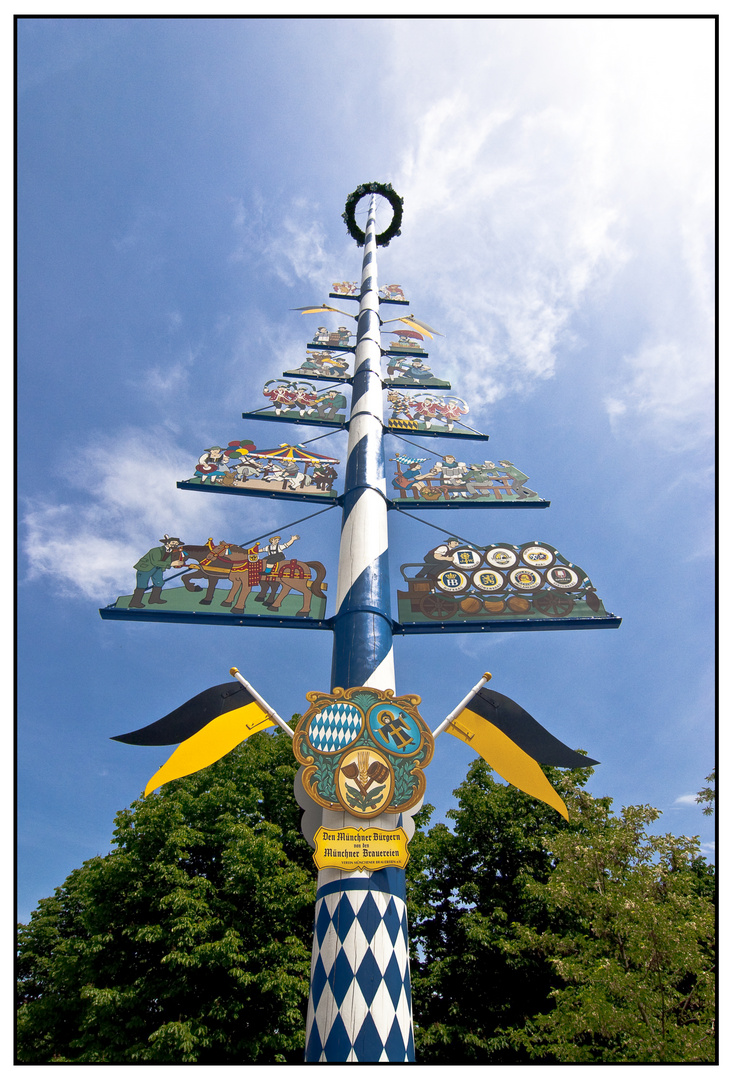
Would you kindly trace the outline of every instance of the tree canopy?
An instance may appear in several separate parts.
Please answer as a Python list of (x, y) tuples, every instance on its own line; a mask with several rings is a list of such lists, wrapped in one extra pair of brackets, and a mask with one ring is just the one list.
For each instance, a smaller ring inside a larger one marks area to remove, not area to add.
[[(457, 804), (446, 823), (430, 825), (431, 807), (422, 810), (407, 870), (416, 1047), (419, 1064), (706, 1062), (714, 1061), (713, 870), (698, 853), (697, 839), (650, 833), (659, 812), (644, 805), (613, 814), (610, 799), (593, 798), (583, 789), (592, 770), (544, 770), (570, 809), (569, 824), (548, 806), (495, 779), (491, 769), (478, 758), (455, 793)], [(292, 789), (296, 765), (289, 738), (278, 732), (257, 734), (207, 770), (174, 782), (116, 814), (112, 852), (87, 861), (39, 905), (19, 932), (17, 1056), (21, 1064), (257, 1064), (302, 1062), (308, 996), (316, 874)]]
[(311, 851), (300, 834), (300, 811), (292, 794), (295, 766), (289, 738), (279, 733), (255, 735), (221, 761), (200, 773), (171, 783), (116, 815), (113, 852), (84, 862), (50, 898), (41, 901), (27, 926), (20, 929), (18, 1057), (22, 1063), (178, 1063), (221, 1064), (302, 1062), (306, 1004), (308, 996), (315, 885)]
[(411, 892), (414, 1006), (417, 1054), (423, 1063), (606, 1063), (710, 1062), (714, 1060), (714, 871), (699, 854), (698, 838), (651, 835), (649, 829), (660, 813), (649, 806), (627, 807), (616, 817), (609, 798), (594, 798), (582, 789), (592, 770), (544, 770), (570, 809), (568, 825), (548, 807), (495, 780), (487, 764), (477, 759), (457, 792), (459, 807), (448, 814), (454, 829), (439, 823), (414, 841), (410, 870)]

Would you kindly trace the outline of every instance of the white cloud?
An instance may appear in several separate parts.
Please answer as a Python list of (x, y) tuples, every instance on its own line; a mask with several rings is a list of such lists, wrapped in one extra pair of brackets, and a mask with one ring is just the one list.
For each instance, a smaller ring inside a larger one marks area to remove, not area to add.
[(426, 215), (426, 227), (407, 233), (407, 263), (421, 266), (421, 281), (444, 305), (445, 333), (462, 342), (463, 384), (471, 401), (490, 401), (533, 380), (550, 378), (570, 320), (589, 291), (615, 273), (625, 262), (628, 252), (618, 236), (618, 213), (600, 182), (581, 177), (574, 165), (589, 138), (587, 117), (566, 115), (558, 108), (491, 112), (476, 125), (477, 111), (467, 94), (456, 94), (430, 109), (418, 123), (414, 149), (406, 156), (398, 185), (413, 213)]
[[(620, 436), (650, 434), (677, 450), (710, 435), (712, 316), (712, 27), (680, 20), (417, 20), (409, 26), (413, 54), (421, 57), (421, 66), (401, 64), (408, 27), (400, 20), (391, 21), (392, 69), (384, 87), (401, 128), (400, 166), (392, 182), (406, 200), (400, 262), (406, 278), (419, 281), (443, 332), (463, 345), (454, 370), (470, 403), (488, 402), (554, 375), (559, 354), (575, 345), (579, 315), (585, 318), (584, 338), (620, 341), (621, 306), (626, 308), (624, 355), (608, 357), (606, 406)], [(435, 354), (451, 363), (448, 350), (440, 343)]]
[(693, 793), (689, 794), (686, 794), (679, 796), (675, 799), (675, 805), (690, 806), (697, 806), (697, 795)]
[(274, 234), (263, 247), (263, 254), (269, 260), (274, 271), (285, 284), (292, 285), (299, 281), (307, 281), (321, 292), (334, 267), (334, 255), (325, 249), (323, 228), (316, 219), (304, 225), (309, 216), (309, 209), (303, 201), (299, 200), (300, 204), (293, 208), (299, 219), (288, 217), (283, 220), (280, 231)]
[(231, 255), (231, 261), (238, 262), (254, 259), (265, 265), (268, 271), (289, 287), (304, 281), (314, 288), (314, 302), (323, 294), (325, 283), (330, 281), (341, 261), (341, 253), (328, 247), (321, 214), (316, 206), (303, 197), (294, 198), (285, 213), (274, 213), (267, 209), (262, 198), (254, 193), (247, 210), (240, 200), (234, 201), (235, 211), (233, 223), (237, 244)]
[[(27, 532), (24, 546), (28, 581), (45, 581), (56, 593), (105, 601), (115, 598), (111, 594), (131, 591), (134, 585), (133, 564), (163, 536), (164, 532), (201, 545), (210, 537), (240, 543), (249, 538), (234, 535), (228, 517), (227, 500), (178, 490), (175, 482), (192, 475), (192, 456), (173, 443), (165, 433), (129, 431), (116, 438), (110, 438), (84, 446), (66, 466), (69, 485), (83, 490), (83, 501), (76, 500), (72, 489), (67, 500), (53, 503), (27, 499), (23, 519)], [(273, 510), (256, 502), (256, 509), (248, 516), (251, 530), (267, 529)]]
[(179, 362), (173, 362), (163, 367), (150, 367), (137, 382), (147, 392), (155, 396), (166, 394), (178, 393), (187, 388), (189, 380), (189, 375), (192, 367), (193, 355), (190, 354), (190, 359)]
[(622, 435), (633, 429), (641, 430), (676, 449), (690, 449), (701, 441), (702, 433), (711, 431), (713, 415), (713, 359), (702, 346), (697, 356), (696, 345), (688, 347), (685, 341), (672, 339), (643, 343), (637, 354), (623, 356), (623, 376), (628, 375), (619, 393), (607, 399), (605, 403), (613, 430)]
[[(421, 290), (419, 314), (446, 334), (431, 345), (436, 368), (457, 385), (473, 408), (555, 377), (559, 355), (584, 343), (624, 339), (621, 352), (605, 357), (599, 403), (621, 438), (650, 435), (674, 449), (688, 448), (710, 434), (712, 307), (711, 28), (684, 20), (527, 20), (383, 19), (382, 109), (390, 119), (380, 137), (384, 175), (405, 199), (398, 277)], [(300, 197), (277, 216), (261, 197), (234, 205), (240, 251), (260, 260), (286, 285), (304, 282), (321, 298), (343, 255), (323, 230), (321, 209)], [(406, 64), (406, 41), (421, 64)]]

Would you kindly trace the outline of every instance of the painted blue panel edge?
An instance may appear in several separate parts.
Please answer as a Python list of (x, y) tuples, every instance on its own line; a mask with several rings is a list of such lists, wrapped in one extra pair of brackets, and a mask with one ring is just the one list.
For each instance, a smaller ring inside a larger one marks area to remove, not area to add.
[(254, 413), (242, 413), (242, 418), (246, 419), (267, 421), (279, 423), (288, 423), (299, 424), (309, 426), (323, 426), (338, 429), (347, 428), (348, 422), (340, 423), (330, 421), (301, 418), (279, 417)]
[(186, 481), (180, 481), (175, 484), (178, 489), (211, 492), (241, 496), (260, 497), (285, 500), (337, 505), (341, 496), (311, 495), (287, 491), (266, 491), (254, 489), (237, 488), (213, 484), (199, 484)]
[(425, 389), (440, 390), (444, 390), (451, 389), (451, 384), (447, 382), (442, 381), (430, 383), (428, 382), (411, 382), (410, 384), (406, 382), (401, 383), (393, 382), (388, 378), (382, 380), (384, 389), (411, 390)]
[(478, 433), (449, 432), (418, 430), (410, 428), (394, 428), (384, 425), (383, 431), (400, 437), (410, 435), (413, 437), (431, 437), (465, 439), (480, 441), (489, 441), (489, 435)]
[(148, 608), (136, 611), (111, 605), (98, 611), (103, 620), (154, 622), (207, 625), (230, 625), (237, 626), (332, 630), (331, 621), (326, 619), (317, 620), (308, 618), (236, 615), (214, 612), (210, 614), (178, 611), (150, 613)]
[(512, 507), (525, 508), (546, 508), (550, 507), (550, 501), (545, 500), (531, 501), (495, 501), (491, 503), (477, 500), (435, 501), (421, 501), (410, 499), (404, 500), (387, 500), (389, 509), (407, 510), (448, 508), (458, 510), (463, 510), (474, 507), (483, 509), (494, 508), (508, 508)]
[[(327, 297), (340, 300), (350, 300), (359, 301), (361, 299), (360, 295), (349, 295), (338, 293), (329, 293)], [(410, 306), (410, 301), (378, 297), (379, 303), (396, 304), (394, 305)]]
[(333, 345), (326, 343), (312, 341), (306, 344), (306, 348), (309, 350), (319, 349), (334, 352), (355, 352), (356, 346), (352, 345)]
[(405, 623), (393, 622), (393, 635), (407, 635), (439, 633), (499, 632), (547, 631), (588, 629), (609, 629), (618, 628), (622, 622), (622, 617), (610, 616), (599, 618), (546, 618), (543, 622), (535, 620), (507, 620), (502, 623), (462, 620), (457, 622), (413, 623)]
[(281, 374), (285, 377), (296, 378), (305, 381), (318, 381), (330, 383), (334, 385), (343, 384), (351, 384), (353, 380), (351, 376), (333, 377), (314, 374), (310, 372), (299, 372), (295, 371), (285, 371)]

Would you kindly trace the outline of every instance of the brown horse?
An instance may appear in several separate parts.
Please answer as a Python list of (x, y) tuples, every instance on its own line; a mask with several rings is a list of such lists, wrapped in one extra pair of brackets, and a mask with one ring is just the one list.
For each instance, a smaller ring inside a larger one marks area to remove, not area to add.
[[(260, 588), (260, 595), (265, 596), (267, 586), (271, 588), (271, 602), (266, 604), (269, 610), (278, 611), (284, 598), (292, 588), (303, 594), (303, 606), (296, 614), (306, 616), (310, 613), (311, 597), (324, 598), (326, 568), (320, 561), (302, 562), (294, 560), (279, 564), (271, 574), (263, 574), (260, 559), (250, 560), (247, 549), (223, 542), (216, 546), (211, 538), (205, 546), (184, 545), (175, 557), (197, 559), (196, 564), (182, 578), (182, 582), (188, 591), (202, 591), (202, 587), (192, 582), (201, 576), (207, 580), (206, 596), (198, 603), (211, 606), (217, 582), (227, 578), (232, 584), (225, 600), (221, 601), (220, 607), (232, 607), (232, 613), (243, 613), (247, 597), (256, 585)], [(310, 575), (313, 569), (314, 575), (313, 582)]]

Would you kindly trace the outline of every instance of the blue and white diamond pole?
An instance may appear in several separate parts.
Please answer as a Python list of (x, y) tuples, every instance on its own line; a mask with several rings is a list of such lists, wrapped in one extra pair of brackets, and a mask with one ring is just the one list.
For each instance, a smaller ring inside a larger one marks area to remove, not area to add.
[[(307, 1020), (305, 1061), (310, 1062), (414, 1062), (414, 1048), (408, 951), (405, 871), (391, 868), (370, 872), (346, 872), (327, 867), (318, 874), (310, 995)], [(395, 689), (388, 555), (386, 488), (383, 452), (383, 409), (375, 219), (376, 195), (371, 196), (364, 246), (339, 560), (331, 686)], [(346, 813), (322, 810), (322, 825), (329, 829), (365, 826), (365, 822)], [(393, 830), (400, 822), (398, 814), (384, 814), (370, 821), (375, 828)]]

